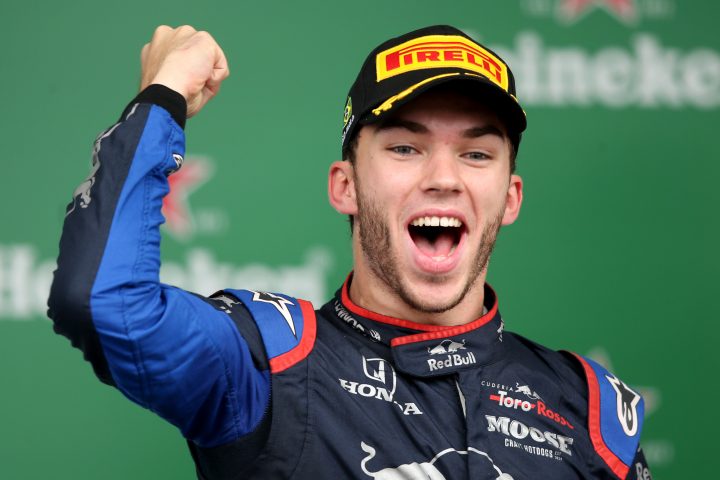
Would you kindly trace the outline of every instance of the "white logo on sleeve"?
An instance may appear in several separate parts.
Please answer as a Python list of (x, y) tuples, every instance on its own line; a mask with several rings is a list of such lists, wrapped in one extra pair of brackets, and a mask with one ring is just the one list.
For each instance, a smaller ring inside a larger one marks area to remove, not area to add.
[(296, 328), (295, 327), (294, 322), (288, 308), (288, 305), (295, 305), (292, 302), (280, 296), (271, 293), (251, 291), (254, 295), (252, 301), (268, 303), (272, 305), (276, 308), (286, 321), (294, 336), (297, 338)]
[(641, 398), (639, 394), (630, 389), (626, 384), (614, 376), (604, 375), (612, 386), (616, 393), (617, 416), (626, 435), (633, 436), (637, 433), (639, 422), (637, 410), (637, 406)]

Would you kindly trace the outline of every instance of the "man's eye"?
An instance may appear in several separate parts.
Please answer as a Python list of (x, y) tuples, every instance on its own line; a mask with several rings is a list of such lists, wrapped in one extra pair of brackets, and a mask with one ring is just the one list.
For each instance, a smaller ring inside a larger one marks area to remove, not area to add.
[(400, 145), (398, 146), (394, 146), (390, 148), (391, 151), (395, 153), (403, 155), (407, 155), (411, 154), (415, 152), (415, 149), (409, 146), (405, 145)]
[(483, 152), (470, 152), (464, 155), (471, 160), (480, 160), (491, 159), (490, 155), (487, 154)]

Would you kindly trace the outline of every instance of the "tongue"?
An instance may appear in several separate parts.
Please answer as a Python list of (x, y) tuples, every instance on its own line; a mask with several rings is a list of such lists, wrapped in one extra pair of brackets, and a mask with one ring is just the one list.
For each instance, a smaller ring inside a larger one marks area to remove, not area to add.
[(419, 235), (414, 238), (414, 240), (419, 250), (426, 255), (432, 257), (446, 257), (450, 254), (455, 242), (454, 236), (448, 232), (441, 233), (432, 241), (425, 237)]

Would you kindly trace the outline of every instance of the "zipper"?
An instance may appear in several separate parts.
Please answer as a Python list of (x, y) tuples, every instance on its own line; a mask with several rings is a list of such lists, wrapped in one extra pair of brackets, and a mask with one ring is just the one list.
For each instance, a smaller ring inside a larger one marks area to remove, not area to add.
[(464, 418), (466, 418), (467, 420), (466, 405), (466, 400), (458, 381), (458, 377), (456, 373), (454, 380), (456, 388), (458, 393), (459, 399), (463, 414)]

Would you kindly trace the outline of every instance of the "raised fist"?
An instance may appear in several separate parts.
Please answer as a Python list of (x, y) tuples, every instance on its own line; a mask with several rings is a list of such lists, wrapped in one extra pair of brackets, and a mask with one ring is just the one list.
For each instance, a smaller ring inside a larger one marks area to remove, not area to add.
[(158, 26), (150, 42), (144, 46), (141, 53), (142, 74), (141, 79), (141, 90), (152, 84), (162, 84), (182, 94), (187, 102), (187, 118), (191, 117), (201, 110), (206, 103), (218, 93), (221, 83), (229, 74), (227, 61), (221, 48), (209, 33), (196, 30), (188, 25), (173, 29), (167, 26)]

